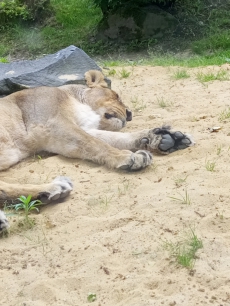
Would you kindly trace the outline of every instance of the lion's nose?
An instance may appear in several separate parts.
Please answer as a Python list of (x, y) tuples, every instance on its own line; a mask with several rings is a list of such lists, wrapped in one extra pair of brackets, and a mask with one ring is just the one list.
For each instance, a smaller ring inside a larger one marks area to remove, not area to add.
[(132, 112), (127, 109), (126, 110), (126, 117), (127, 115), (126, 119), (127, 121), (131, 121), (132, 119)]

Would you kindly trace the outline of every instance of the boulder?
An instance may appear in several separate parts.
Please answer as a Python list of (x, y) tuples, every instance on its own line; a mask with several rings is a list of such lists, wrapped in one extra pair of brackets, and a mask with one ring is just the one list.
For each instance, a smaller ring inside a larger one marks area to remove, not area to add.
[(140, 8), (139, 17), (139, 22), (137, 22), (135, 16), (123, 17), (119, 14), (115, 14), (109, 15), (105, 22), (102, 21), (97, 38), (103, 40), (113, 40), (121, 42), (127, 42), (127, 40), (144, 39), (153, 39), (162, 38), (165, 34), (169, 32), (173, 32), (178, 24), (178, 20), (169, 13), (163, 10), (156, 6), (152, 5), (148, 5), (148, 6)]
[[(101, 70), (97, 64), (82, 50), (74, 46), (70, 46), (61, 50), (54, 54), (51, 54), (36, 60), (29, 60), (17, 61), (10, 63), (0, 63), (0, 95), (5, 95), (27, 88), (42, 86), (55, 86), (55, 87), (67, 84), (85, 84), (84, 73), (89, 70)], [(107, 78), (107, 81), (110, 87), (110, 82)]]

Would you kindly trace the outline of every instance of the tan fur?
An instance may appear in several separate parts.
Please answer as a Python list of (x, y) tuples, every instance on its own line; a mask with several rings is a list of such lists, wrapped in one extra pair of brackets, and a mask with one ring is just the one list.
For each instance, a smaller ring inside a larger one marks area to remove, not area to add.
[[(0, 99), (0, 170), (4, 170), (17, 163), (24, 158), (40, 151), (46, 151), (66, 156), (72, 158), (88, 159), (100, 164), (104, 164), (111, 168), (118, 168), (132, 170), (138, 170), (151, 164), (153, 156), (147, 151), (157, 150), (162, 139), (161, 135), (157, 135), (150, 130), (131, 133), (116, 132), (125, 126), (127, 120), (131, 120), (131, 113), (120, 99), (117, 93), (107, 87), (103, 74), (98, 71), (88, 71), (85, 75), (87, 86), (79, 85), (66, 85), (58, 88), (48, 87), (41, 87), (23, 90)], [(41, 198), (48, 201), (67, 196), (72, 189), (72, 183), (68, 178), (59, 177), (49, 184), (33, 185), (8, 184), (0, 181), (0, 201), (17, 198), (20, 194), (26, 195), (31, 194), (33, 198)], [(0, 219), (0, 231), (1, 229), (1, 217)]]

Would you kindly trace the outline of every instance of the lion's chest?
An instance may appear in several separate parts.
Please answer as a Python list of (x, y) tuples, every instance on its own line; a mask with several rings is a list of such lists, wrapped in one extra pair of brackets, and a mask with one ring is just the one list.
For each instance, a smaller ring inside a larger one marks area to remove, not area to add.
[(82, 129), (86, 131), (90, 129), (98, 129), (99, 127), (100, 119), (100, 115), (97, 114), (90, 106), (83, 104), (78, 104), (77, 106), (76, 104), (75, 116), (78, 124)]

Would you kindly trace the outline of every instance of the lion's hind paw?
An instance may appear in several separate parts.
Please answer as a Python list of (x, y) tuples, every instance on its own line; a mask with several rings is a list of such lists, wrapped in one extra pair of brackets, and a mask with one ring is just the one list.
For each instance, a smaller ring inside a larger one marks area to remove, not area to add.
[(153, 130), (153, 133), (157, 135), (161, 135), (161, 139), (158, 145), (158, 150), (163, 153), (171, 153), (178, 150), (185, 149), (195, 144), (191, 136), (187, 134), (183, 134), (181, 131), (172, 132), (168, 129), (162, 128), (158, 128)]
[(7, 230), (8, 227), (9, 229), (9, 224), (7, 219), (3, 211), (0, 210), (0, 232), (6, 230)]

